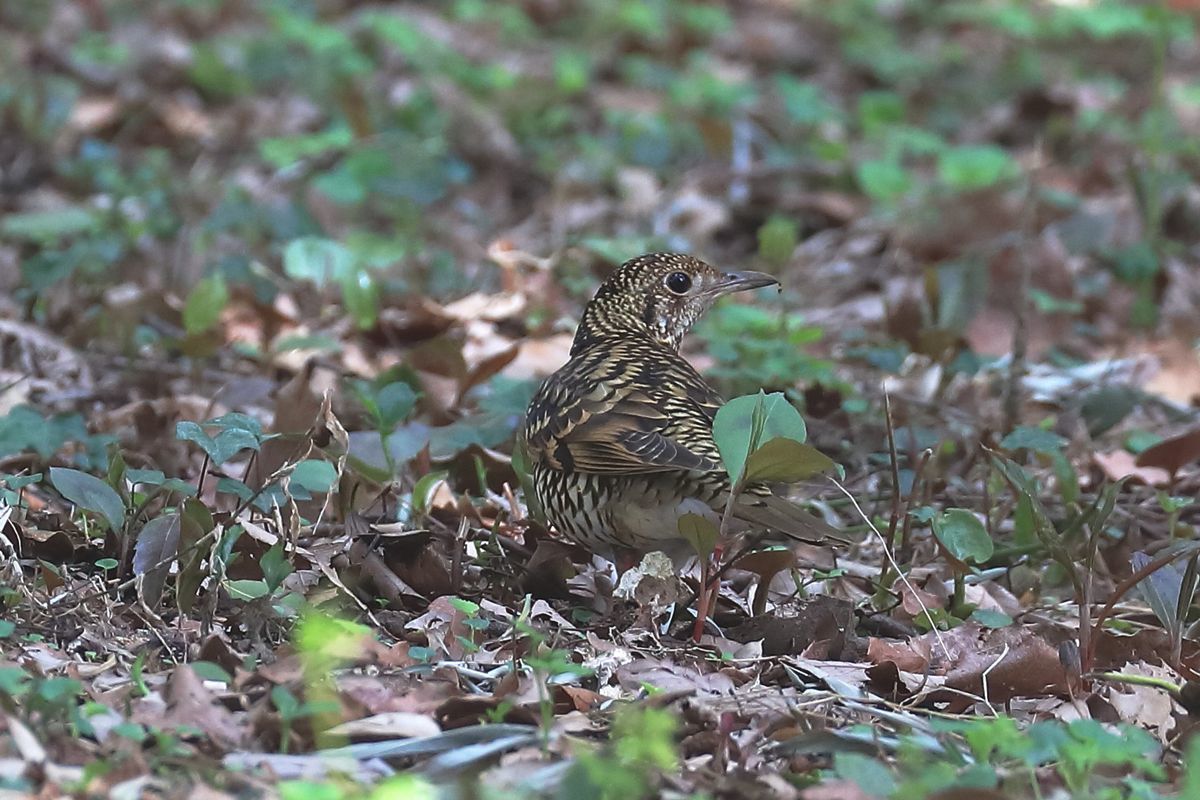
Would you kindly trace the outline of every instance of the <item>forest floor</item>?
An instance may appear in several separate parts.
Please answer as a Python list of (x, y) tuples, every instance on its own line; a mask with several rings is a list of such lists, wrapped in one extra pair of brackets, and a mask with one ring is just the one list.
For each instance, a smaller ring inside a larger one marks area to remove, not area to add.
[[(1200, 379), (1200, 55), (1191, 2), (537, 0), (359, 3), (346, 0), (56, 0), (0, 6), (0, 796), (510, 798), (1200, 798), (1200, 748), (1188, 744), (1200, 654), (1194, 635)], [(683, 351), (725, 397), (781, 392), (804, 416), (807, 440), (840, 468), (792, 487), (792, 495), (856, 538), (849, 549), (777, 548), (743, 556), (724, 574), (710, 632), (692, 642), (694, 584), (641, 567), (617, 587), (610, 566), (550, 532), (528, 505), (513, 436), (538, 381), (564, 362), (583, 302), (622, 260), (655, 249), (688, 252), (723, 267), (772, 271), (784, 288), (723, 301), (697, 327)]]

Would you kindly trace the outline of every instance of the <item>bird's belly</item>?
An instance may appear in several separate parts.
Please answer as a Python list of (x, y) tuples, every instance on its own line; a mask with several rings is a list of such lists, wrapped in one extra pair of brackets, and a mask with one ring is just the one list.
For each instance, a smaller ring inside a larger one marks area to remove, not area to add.
[(578, 473), (568, 476), (554, 470), (544, 469), (535, 472), (535, 486), (548, 519), (560, 533), (601, 554), (608, 554), (615, 548), (625, 548), (643, 552), (660, 549), (671, 549), (682, 540), (678, 527), (679, 516), (689, 513), (700, 514), (716, 521), (718, 516), (711, 504), (711, 493), (700, 482), (682, 481), (679, 474), (657, 475), (617, 476)]

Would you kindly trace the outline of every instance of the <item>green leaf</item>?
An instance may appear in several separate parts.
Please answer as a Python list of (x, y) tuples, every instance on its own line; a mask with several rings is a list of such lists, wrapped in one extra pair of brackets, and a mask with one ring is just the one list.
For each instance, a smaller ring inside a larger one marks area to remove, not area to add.
[(810, 445), (787, 438), (773, 438), (763, 444), (748, 457), (745, 467), (745, 477), (747, 481), (767, 481), (794, 482), (806, 479), (818, 474), (835, 471), (837, 466), (833, 460)]
[(787, 264), (791, 259), (798, 242), (798, 228), (795, 220), (779, 215), (773, 215), (760, 228), (758, 232), (758, 251), (761, 258), (770, 264), (780, 266)]
[(678, 530), (681, 536), (690, 543), (697, 554), (704, 558), (710, 557), (720, 536), (719, 528), (708, 518), (698, 514), (688, 513), (680, 516), (677, 523)]
[(184, 502), (181, 511), (181, 524), (179, 569), (176, 579), (176, 602), (182, 612), (188, 613), (195, 604), (200, 587), (209, 571), (201, 568), (210, 548), (199, 547), (198, 542), (213, 529), (215, 523), (209, 510), (198, 499), (190, 498)]
[(1016, 174), (1018, 170), (1016, 163), (1010, 155), (1000, 147), (992, 145), (967, 145), (945, 149), (940, 153), (937, 166), (938, 176), (941, 181), (952, 188), (959, 190), (969, 190), (986, 188)]
[(867, 160), (859, 163), (856, 169), (856, 179), (863, 191), (874, 200), (883, 201), (895, 201), (909, 192), (914, 185), (910, 173), (897, 161), (888, 159), (886, 160)]
[(126, 470), (125, 476), (131, 485), (158, 486), (162, 485), (166, 480), (165, 474), (161, 470), (149, 469), (131, 469)]
[(986, 628), (1001, 628), (1013, 624), (1013, 619), (1006, 614), (1000, 611), (984, 609), (975, 609), (970, 617)]
[[(803, 442), (806, 437), (806, 429), (802, 416), (787, 400), (781, 392), (768, 395), (760, 393), (734, 398), (719, 409), (714, 418), (713, 435), (728, 473), (735, 482), (739, 479), (743, 472), (750, 450), (768, 439), (783, 438)], [(762, 422), (756, 427), (756, 418)]]
[(938, 539), (954, 557), (964, 562), (984, 563), (993, 555), (994, 545), (983, 524), (973, 513), (965, 509), (949, 509), (934, 519), (933, 530)]
[(219, 665), (210, 661), (195, 661), (190, 664), (191, 668), (196, 675), (203, 680), (219, 681), (228, 684), (233, 684), (232, 676), (223, 668)]
[(282, 543), (275, 543), (262, 557), (259, 562), (266, 584), (272, 592), (280, 586), (285, 578), (293, 572), (293, 568), (286, 557)]
[(221, 313), (228, 303), (230, 295), (224, 277), (221, 273), (216, 273), (197, 283), (188, 295), (183, 312), (183, 320), (185, 331), (189, 334), (200, 334), (212, 329), (219, 321)]
[(100, 219), (94, 210), (80, 206), (69, 206), (52, 210), (7, 214), (0, 218), (0, 238), (4, 238), (43, 243), (48, 243), (63, 238), (93, 232), (100, 227)]
[(871, 796), (881, 798), (891, 797), (896, 788), (895, 780), (889, 768), (879, 761), (865, 754), (850, 752), (835, 752), (834, 757), (834, 770), (841, 779), (856, 784), (862, 791)]
[(134, 574), (142, 577), (140, 588), (142, 600), (151, 608), (155, 608), (161, 599), (166, 579), (170, 573), (171, 563), (178, 553), (182, 523), (182, 516), (176, 512), (150, 520), (139, 533), (135, 548), (133, 563)]
[(231, 580), (226, 583), (226, 587), (231, 597), (236, 600), (248, 601), (267, 596), (271, 591), (264, 580), (246, 580)]
[(775, 75), (775, 88), (783, 102), (784, 110), (792, 122), (802, 125), (818, 125), (825, 122), (838, 120), (842, 116), (840, 110), (828, 100), (822, 87), (815, 82), (798, 80), (790, 75), (780, 73)]
[(285, 719), (295, 718), (300, 710), (301, 705), (298, 699), (283, 685), (277, 685), (272, 688), (270, 695), (273, 703), (280, 714)]
[(413, 487), (411, 504), (414, 515), (423, 516), (428, 512), (436, 487), (448, 477), (448, 471), (434, 471), (420, 478)]
[(1060, 451), (1066, 444), (1066, 439), (1050, 431), (1035, 427), (1022, 426), (1016, 428), (1001, 440), (1001, 447), (1007, 450), (1027, 449), (1035, 452), (1048, 454)]
[(218, 493), (231, 494), (237, 497), (243, 502), (249, 501), (255, 494), (254, 490), (242, 481), (234, 478), (223, 476), (218, 481), (215, 488)]
[(1080, 403), (1079, 410), (1086, 424), (1089, 436), (1098, 437), (1117, 425), (1138, 407), (1144, 400), (1144, 393), (1140, 388), (1124, 385), (1099, 386), (1086, 393)]
[(30, 406), (18, 405), (0, 419), (0, 455), (11, 455), (27, 449), (35, 450), (43, 459), (49, 459), (68, 441), (88, 441), (87, 428), (79, 414), (62, 414), (47, 418)]
[(383, 387), (374, 398), (378, 414), (377, 423), (379, 430), (390, 431), (411, 413), (415, 406), (417, 399), (417, 394), (409, 384), (403, 381), (396, 381)]
[(290, 485), (303, 487), (309, 492), (326, 492), (333, 486), (337, 479), (337, 471), (333, 464), (325, 460), (309, 459), (297, 463), (291, 475)]
[(1037, 543), (1037, 522), (1031, 500), (1026, 494), (1018, 494), (1017, 505), (1015, 510), (1013, 527), (1014, 533), (1013, 542), (1020, 547), (1029, 547)]
[(360, 330), (367, 330), (374, 327), (378, 319), (380, 303), (379, 287), (370, 273), (363, 268), (346, 273), (341, 280), (342, 299), (347, 311)]
[(111, 530), (116, 533), (121, 531), (124, 525), (125, 507), (121, 498), (113, 488), (98, 478), (75, 469), (50, 467), (50, 479), (56, 489), (64, 498), (85, 510), (100, 514)]
[(480, 604), (458, 597), (450, 597), (449, 602), (455, 609), (468, 616), (473, 616), (478, 614), (480, 610)]
[[(211, 462), (215, 465), (223, 464), (243, 449), (257, 450), (261, 444), (260, 436), (245, 427), (224, 427), (214, 436), (209, 436), (199, 424), (191, 421), (181, 421), (176, 424), (176, 437), (181, 440), (194, 442), (208, 455)], [(220, 423), (217, 419), (205, 424), (216, 425)]]
[(316, 237), (303, 237), (290, 241), (284, 251), (283, 263), (285, 274), (292, 279), (310, 281), (318, 287), (341, 281), (354, 270), (355, 259), (351, 251), (341, 244), (333, 240)]

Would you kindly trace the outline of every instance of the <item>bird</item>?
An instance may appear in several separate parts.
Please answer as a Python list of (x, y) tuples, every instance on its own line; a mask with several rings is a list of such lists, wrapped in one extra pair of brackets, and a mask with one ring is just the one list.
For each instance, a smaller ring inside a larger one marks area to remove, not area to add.
[[(636, 564), (636, 557), (659, 549), (678, 563), (696, 553), (679, 530), (679, 517), (692, 512), (716, 521), (724, 511), (732, 487), (712, 433), (714, 417), (724, 400), (679, 352), (684, 336), (720, 296), (779, 284), (777, 278), (762, 272), (720, 270), (688, 254), (651, 253), (628, 260), (603, 282), (582, 312), (566, 364), (545, 379), (531, 401), (519, 436), (529, 465), (534, 496), (548, 522), (563, 536), (615, 563)], [(760, 483), (749, 483), (735, 499), (730, 517), (740, 530), (765, 529), (769, 538), (786, 538), (816, 544), (846, 541), (838, 530)]]

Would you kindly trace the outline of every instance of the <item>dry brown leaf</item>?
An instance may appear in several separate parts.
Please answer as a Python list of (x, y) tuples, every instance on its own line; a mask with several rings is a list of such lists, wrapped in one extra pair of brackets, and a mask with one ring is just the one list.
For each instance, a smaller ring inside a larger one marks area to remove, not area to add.
[(867, 659), (875, 664), (894, 663), (899, 670), (923, 674), (932, 660), (932, 643), (926, 639), (911, 639), (906, 642), (894, 642), (874, 637), (870, 637), (867, 652)]
[(1200, 429), (1195, 429), (1164, 440), (1142, 451), (1135, 460), (1135, 464), (1140, 467), (1155, 467), (1165, 470), (1173, 476), (1182, 467), (1200, 458)]
[(1107, 452), (1093, 452), (1093, 461), (1104, 473), (1109, 480), (1116, 481), (1129, 476), (1133, 483), (1141, 483), (1156, 487), (1165, 487), (1171, 484), (1171, 475), (1167, 470), (1152, 466), (1138, 466), (1137, 461), (1133, 455), (1124, 450), (1118, 450)]
[(568, 361), (573, 335), (561, 334), (540, 339), (526, 339), (518, 342), (517, 354), (502, 371), (503, 375), (515, 379), (528, 379), (546, 377)]

